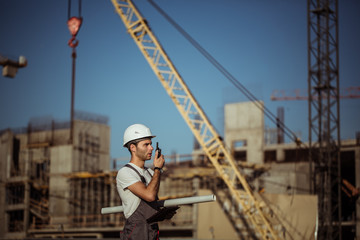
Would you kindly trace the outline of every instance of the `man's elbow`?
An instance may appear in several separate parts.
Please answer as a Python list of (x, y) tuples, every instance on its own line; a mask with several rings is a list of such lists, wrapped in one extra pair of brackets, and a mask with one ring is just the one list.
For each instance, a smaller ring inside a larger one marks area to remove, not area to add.
[(151, 193), (149, 195), (148, 193), (145, 197), (144, 195), (144, 199), (142, 199), (148, 202), (152, 202), (156, 200), (156, 195)]

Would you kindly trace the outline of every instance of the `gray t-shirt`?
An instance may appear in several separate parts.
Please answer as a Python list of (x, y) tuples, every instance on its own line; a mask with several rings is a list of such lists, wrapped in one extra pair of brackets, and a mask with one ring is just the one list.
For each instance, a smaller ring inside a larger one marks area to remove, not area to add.
[[(124, 214), (126, 219), (130, 217), (136, 210), (140, 203), (141, 199), (130, 191), (130, 190), (126, 188), (137, 182), (141, 181), (140, 176), (132, 169), (128, 167), (122, 167), (117, 174), (116, 180), (117, 190), (121, 199), (124, 210)], [(154, 173), (152, 169), (148, 169), (151, 175), (146, 170), (139, 167), (132, 163), (128, 163), (132, 166), (145, 178), (147, 186), (151, 180), (152, 176)]]

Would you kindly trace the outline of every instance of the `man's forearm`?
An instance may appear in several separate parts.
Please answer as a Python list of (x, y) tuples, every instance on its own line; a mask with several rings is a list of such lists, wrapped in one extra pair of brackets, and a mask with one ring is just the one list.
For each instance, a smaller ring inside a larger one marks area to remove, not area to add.
[(153, 195), (154, 199), (155, 199), (158, 193), (160, 184), (161, 176), (161, 174), (159, 170), (155, 170), (152, 179), (148, 185), (147, 188)]

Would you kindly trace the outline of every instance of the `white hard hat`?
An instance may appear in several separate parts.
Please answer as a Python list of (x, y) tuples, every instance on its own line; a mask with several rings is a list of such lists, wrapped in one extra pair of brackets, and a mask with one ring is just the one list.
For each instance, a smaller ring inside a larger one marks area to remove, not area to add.
[(126, 144), (134, 140), (144, 138), (152, 138), (156, 136), (154, 135), (153, 135), (148, 127), (142, 124), (134, 124), (132, 125), (131, 125), (125, 130), (123, 140), (123, 146), (126, 147)]

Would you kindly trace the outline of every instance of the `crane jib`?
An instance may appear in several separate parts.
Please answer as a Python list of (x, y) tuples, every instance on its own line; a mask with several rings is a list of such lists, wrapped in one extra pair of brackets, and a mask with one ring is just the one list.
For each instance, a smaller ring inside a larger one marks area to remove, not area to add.
[[(125, 25), (126, 29), (137, 45), (157, 77), (170, 97), (209, 159), (227, 186), (235, 201), (235, 205), (239, 215), (246, 215), (249, 220), (249, 224), (253, 226), (254, 234), (263, 239), (279, 239), (281, 235), (280, 230), (275, 230), (274, 225), (280, 225), (275, 215), (271, 216), (265, 208), (266, 204), (254, 194), (243, 173), (230, 152), (225, 146), (220, 136), (216, 131), (204, 112), (185, 83), (145, 20), (130, 0), (111, 0), (114, 6), (116, 11)], [(280, 227), (276, 229), (285, 229)]]

